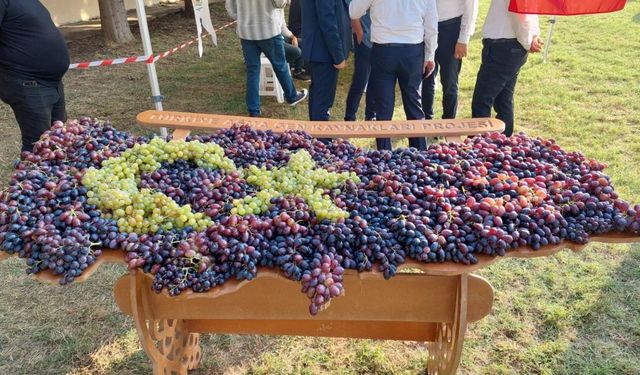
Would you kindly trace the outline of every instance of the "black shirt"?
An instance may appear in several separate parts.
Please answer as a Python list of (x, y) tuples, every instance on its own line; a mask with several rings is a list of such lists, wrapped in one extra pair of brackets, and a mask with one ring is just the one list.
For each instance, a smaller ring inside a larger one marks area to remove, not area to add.
[(288, 27), (293, 34), (298, 38), (302, 38), (302, 13), (301, 7), (300, 0), (292, 0), (290, 5), (288, 23)]
[(0, 74), (6, 74), (17, 75), (24, 78), (42, 81), (60, 81), (67, 70), (70, 62), (66, 43), (61, 33), (54, 24), (48, 11), (38, 0), (0, 0)]

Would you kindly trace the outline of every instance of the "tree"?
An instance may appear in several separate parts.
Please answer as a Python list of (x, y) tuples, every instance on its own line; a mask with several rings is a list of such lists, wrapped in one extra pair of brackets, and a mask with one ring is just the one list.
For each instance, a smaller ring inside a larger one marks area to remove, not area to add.
[(184, 3), (184, 16), (188, 18), (193, 18), (194, 16), (194, 11), (193, 4), (191, 0), (185, 0)]
[(134, 41), (135, 39), (131, 31), (127, 18), (127, 12), (125, 7), (124, 0), (98, 0), (101, 19), (101, 24), (104, 38), (106, 43), (110, 45), (124, 44)]

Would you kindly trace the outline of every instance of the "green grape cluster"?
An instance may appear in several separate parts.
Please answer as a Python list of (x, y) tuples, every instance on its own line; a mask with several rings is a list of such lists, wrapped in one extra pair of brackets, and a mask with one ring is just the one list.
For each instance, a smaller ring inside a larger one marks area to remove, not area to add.
[(234, 207), (230, 213), (240, 215), (259, 214), (268, 210), (271, 200), (282, 195), (288, 195), (301, 196), (319, 219), (336, 220), (340, 218), (347, 218), (349, 214), (335, 205), (325, 191), (336, 188), (350, 179), (357, 183), (361, 181), (354, 173), (344, 172), (340, 173), (330, 172), (321, 168), (316, 168), (316, 163), (306, 150), (301, 150), (291, 156), (288, 164), (284, 167), (268, 170), (264, 167), (251, 166), (244, 171), (245, 178), (247, 182), (261, 189), (257, 194), (233, 201)]
[(188, 142), (181, 140), (165, 141), (159, 138), (155, 138), (146, 144), (137, 144), (117, 157), (104, 161), (100, 169), (91, 168), (86, 171), (82, 181), (88, 189), (88, 203), (96, 206), (106, 212), (106, 216), (116, 220), (120, 231), (127, 232), (144, 233), (155, 232), (162, 228), (166, 230), (190, 226), (199, 231), (203, 230), (212, 224), (211, 220), (202, 213), (193, 213), (189, 204), (181, 206), (165, 194), (148, 189), (138, 189), (140, 172), (152, 172), (160, 168), (163, 162), (173, 163), (177, 160), (193, 160), (199, 167), (235, 171), (234, 162), (224, 156), (224, 150), (216, 144), (196, 141)]

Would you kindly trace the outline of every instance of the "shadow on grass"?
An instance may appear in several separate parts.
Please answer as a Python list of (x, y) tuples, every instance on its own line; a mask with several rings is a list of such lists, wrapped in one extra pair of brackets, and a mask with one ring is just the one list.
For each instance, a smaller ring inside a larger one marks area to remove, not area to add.
[(602, 288), (599, 300), (581, 320), (577, 322), (575, 337), (565, 354), (562, 367), (558, 373), (565, 374), (628, 374), (637, 373), (640, 367), (640, 245), (632, 245), (631, 250), (616, 270), (612, 273), (610, 282)]
[[(203, 359), (197, 370), (188, 372), (192, 375), (206, 375), (228, 373), (252, 360), (260, 358), (263, 354), (268, 353), (276, 344), (278, 337), (261, 336), (217, 335), (208, 334), (202, 336), (201, 346), (203, 351)], [(72, 370), (69, 374), (129, 375), (148, 374), (152, 373), (152, 363), (140, 346), (134, 329), (129, 334), (125, 334), (95, 350), (90, 356), (93, 360), (77, 370)], [(136, 349), (122, 356), (114, 356), (112, 350), (106, 347), (112, 346), (119, 347), (132, 338)]]

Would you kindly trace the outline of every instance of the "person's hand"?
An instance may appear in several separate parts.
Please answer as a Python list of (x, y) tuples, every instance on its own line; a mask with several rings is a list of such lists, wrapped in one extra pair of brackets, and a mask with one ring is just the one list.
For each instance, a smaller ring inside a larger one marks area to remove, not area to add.
[(339, 69), (344, 69), (346, 66), (346, 60), (343, 60), (342, 62), (338, 64), (334, 64), (334, 68), (338, 69), (341, 70)]
[(531, 46), (529, 51), (532, 53), (536, 53), (542, 51), (544, 44), (544, 43), (543, 39), (536, 35), (532, 39), (532, 41)]
[(359, 45), (363, 43), (364, 35), (364, 33), (362, 29), (361, 28), (359, 29), (354, 29), (354, 33), (356, 37), (357, 44)]
[(299, 47), (299, 43), (298, 39), (295, 35), (291, 37), (291, 44), (295, 47)]
[(361, 24), (359, 19), (352, 19), (351, 22), (353, 33), (355, 35), (357, 44), (359, 45), (362, 44), (364, 37), (364, 31)]
[(455, 47), (454, 55), (455, 59), (461, 60), (467, 56), (468, 50), (468, 45), (463, 43), (457, 43)]
[(424, 65), (424, 69), (423, 73), (425, 78), (430, 76), (433, 72), (435, 68), (435, 64), (434, 61), (425, 61)]

